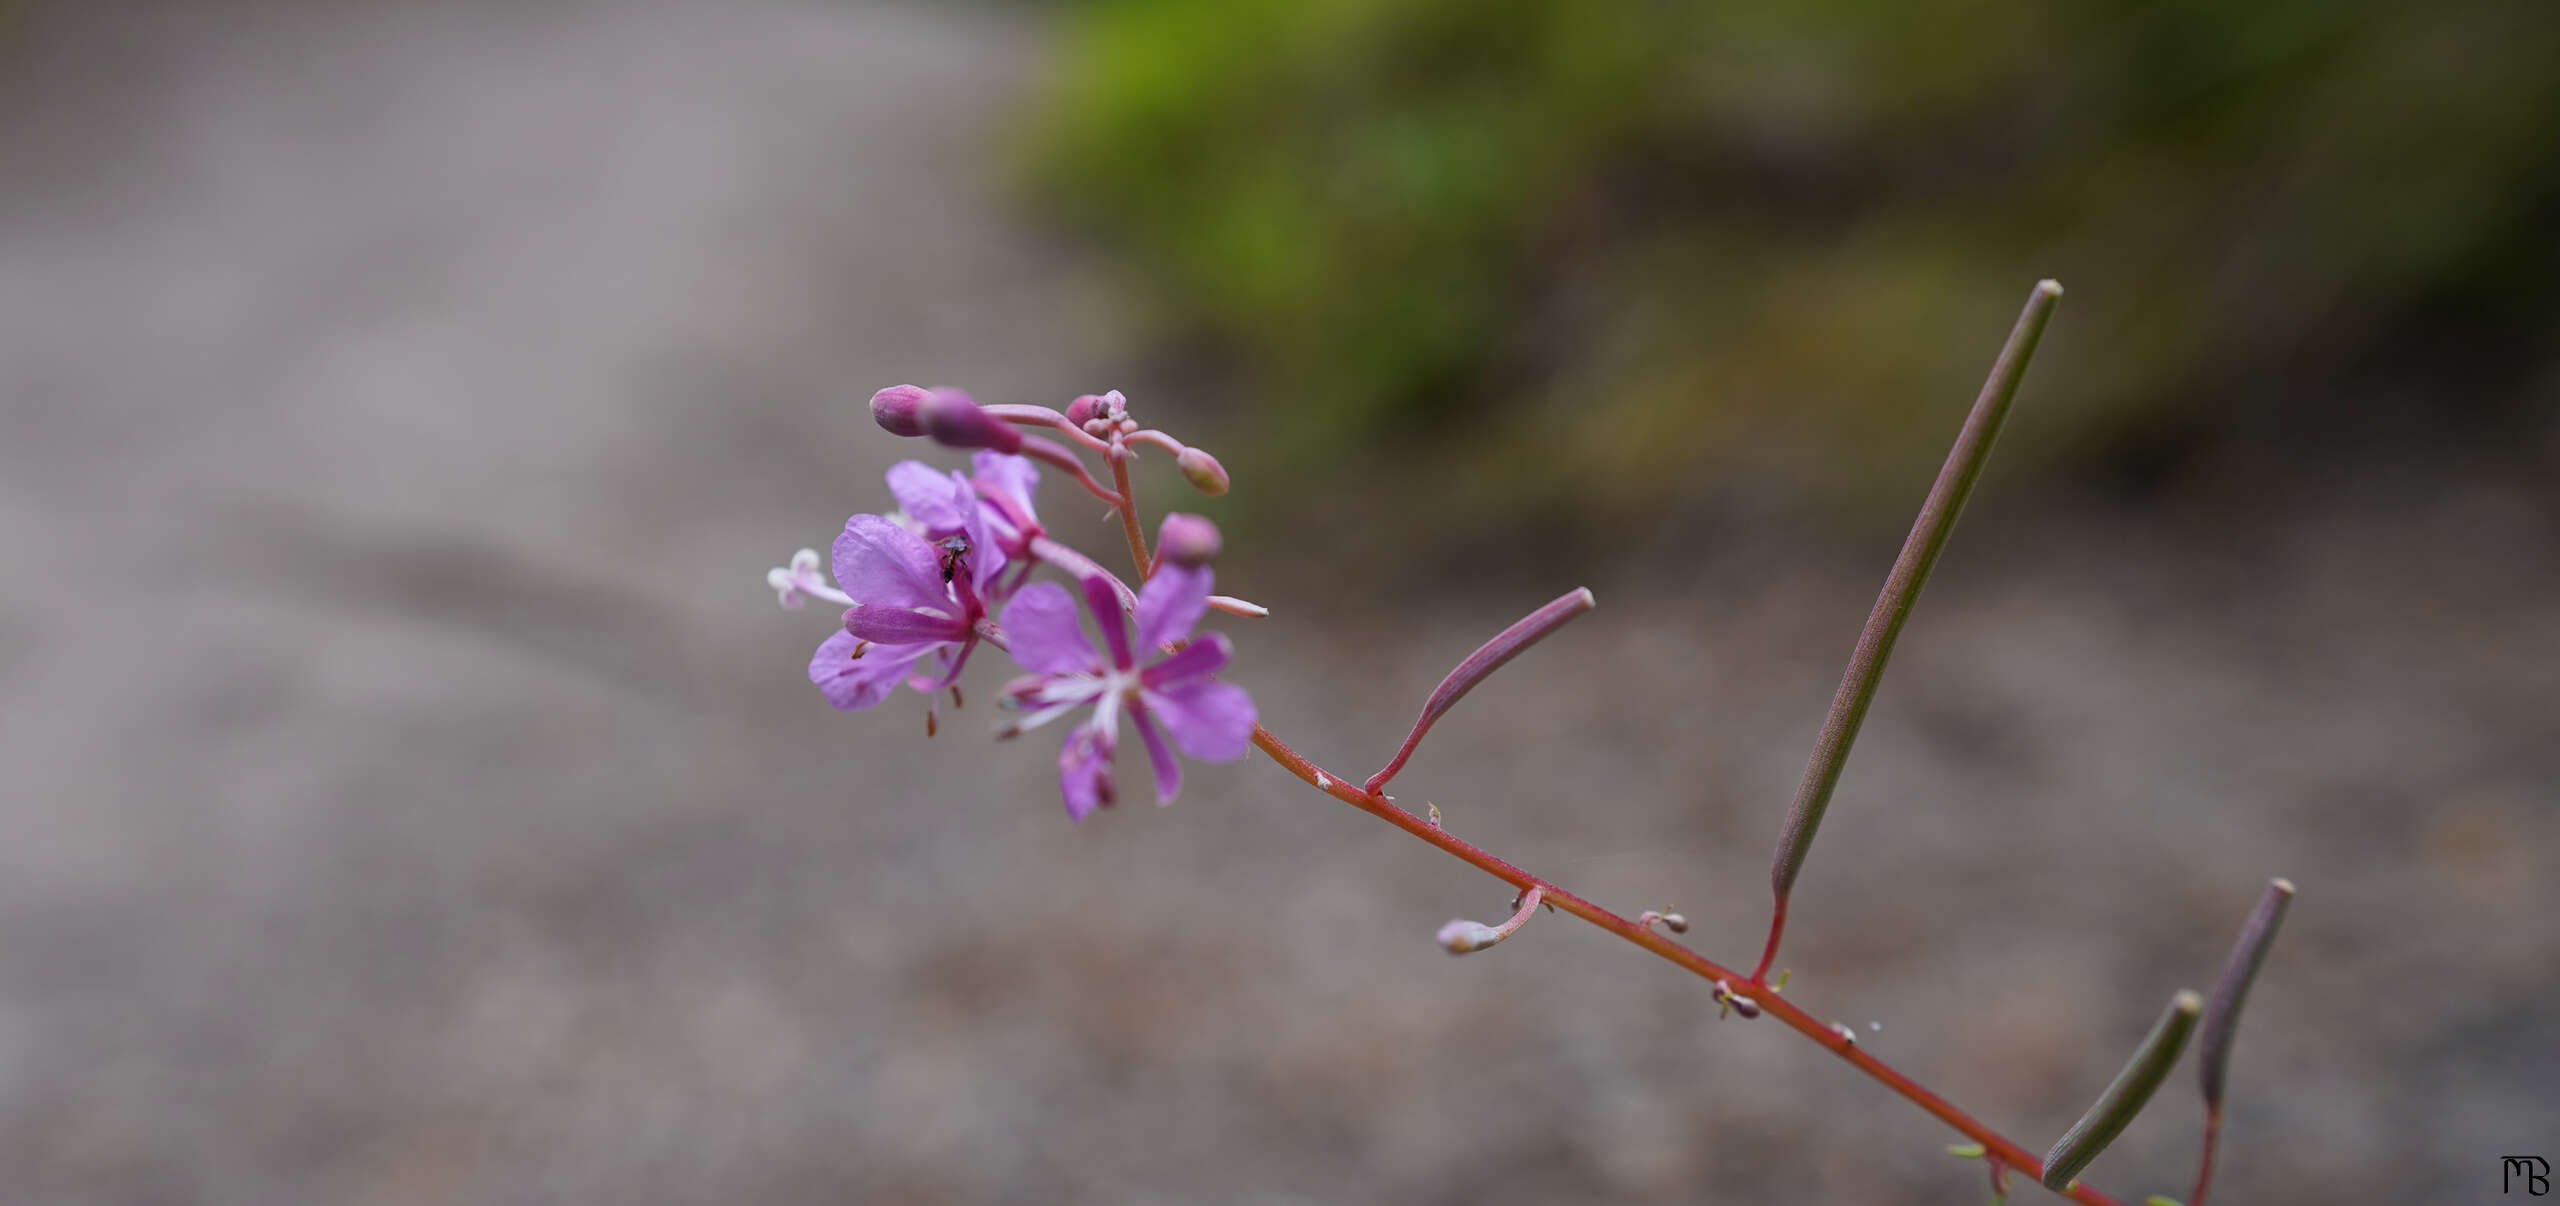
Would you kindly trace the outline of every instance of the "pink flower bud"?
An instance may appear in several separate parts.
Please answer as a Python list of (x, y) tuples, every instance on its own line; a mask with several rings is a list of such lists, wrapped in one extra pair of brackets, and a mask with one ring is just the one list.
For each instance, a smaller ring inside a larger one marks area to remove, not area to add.
[(871, 411), (876, 423), (892, 434), (907, 438), (922, 435), (924, 431), (917, 414), (920, 405), (927, 396), (927, 391), (909, 383), (881, 389), (871, 399)]
[(1222, 542), (1220, 534), (1213, 522), (1199, 515), (1172, 512), (1162, 521), (1156, 553), (1161, 560), (1186, 568), (1196, 568), (1206, 565), (1219, 553)]
[(1226, 493), (1230, 484), (1228, 474), (1214, 456), (1197, 447), (1187, 447), (1177, 456), (1177, 466), (1192, 485), (1205, 494), (1218, 495)]
[(1111, 390), (1099, 395), (1081, 395), (1072, 402), (1064, 414), (1070, 424), (1091, 434), (1104, 435), (1108, 432), (1091, 426), (1098, 421), (1108, 424), (1115, 424), (1127, 418), (1126, 397), (1119, 390)]
[(970, 449), (988, 449), (1007, 454), (1016, 452), (1022, 445), (1022, 435), (1017, 429), (989, 415), (966, 395), (955, 390), (935, 389), (919, 403), (916, 412), (924, 434), (947, 447)]

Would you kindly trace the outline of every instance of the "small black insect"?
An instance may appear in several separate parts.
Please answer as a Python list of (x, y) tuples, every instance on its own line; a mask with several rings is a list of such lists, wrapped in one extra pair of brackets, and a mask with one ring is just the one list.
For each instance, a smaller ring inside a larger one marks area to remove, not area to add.
[(943, 581), (949, 583), (956, 575), (971, 547), (967, 538), (962, 535), (954, 535), (940, 542), (940, 565)]

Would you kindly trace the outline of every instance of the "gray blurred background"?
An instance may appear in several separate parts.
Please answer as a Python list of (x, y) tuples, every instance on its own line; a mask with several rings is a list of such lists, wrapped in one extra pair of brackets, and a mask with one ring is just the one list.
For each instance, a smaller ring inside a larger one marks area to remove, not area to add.
[[(1789, 994), (2031, 1147), (2069, 1123), (2176, 986), (2206, 987), (2265, 876), (2302, 886), (2242, 1030), (2219, 1201), (2487, 1201), (2505, 1154), (2559, 1155), (2560, 379), (2551, 315), (2550, 16), (2529, 6), (2337, 6), (2223, 30), (2186, 9), (2035, 22), (1969, 9), (1997, 40), (1854, 8), (1749, 23), (1740, 84), (1698, 65), (1584, 93), (1655, 50), (1615, 4), (1470, 23), (1447, 4), (1006, 7), (638, 0), (615, 4), (0, 4), (0, 1198), (40, 1203), (811, 1202), (1976, 1202), (1987, 1192), (1940, 1126), (1771, 1023), (1718, 1022), (1699, 983), (1565, 918), (1463, 961), (1431, 946), (1442, 920), (1498, 915), (1507, 890), (1256, 761), (1196, 768), (1179, 804), (1064, 820), (1045, 737), (989, 750), (978, 703), (928, 743), (910, 701), (852, 717), (824, 708), (801, 671), (829, 616), (776, 611), (762, 572), (886, 500), (878, 474), (903, 455), (859, 400), (901, 380), (1049, 404), (1116, 384), (1157, 423), (1208, 440), (1239, 478), (1208, 510), (1233, 536), (1221, 583), (1276, 613), (1224, 625), (1271, 727), (1338, 770), (1382, 760), (1446, 666), (1520, 612), (1587, 581), (1603, 605), (1468, 699), (1398, 780), (1463, 834), (1618, 910), (1681, 908), (1702, 951), (1746, 966), (1765, 921), (1767, 852), (1849, 645), (1941, 448), (2036, 275), (2072, 289), (1995, 464), (1908, 635), (1796, 897)], [(2186, 1071), (2089, 1176), (2118, 1194), (2185, 1192), (2199, 1112)], [(2174, 95), (2076, 103), (2103, 65)], [(1947, 212), (2027, 191), (2026, 209), (1969, 234)], [(1046, 502), (1098, 554), (1109, 535), (1054, 485)], [(1594, 266), (1680, 265), (1677, 288)]]

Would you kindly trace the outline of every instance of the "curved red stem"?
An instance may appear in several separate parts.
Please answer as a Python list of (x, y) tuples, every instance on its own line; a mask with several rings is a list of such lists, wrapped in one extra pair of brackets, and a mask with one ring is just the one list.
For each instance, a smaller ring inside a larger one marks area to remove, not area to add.
[[(1650, 929), (1538, 877), (1306, 759), (1260, 724), (1251, 735), (1256, 746), (1285, 770), (1330, 795), (1365, 811), (1523, 891), (1540, 889), (1544, 903), (1608, 931), (1711, 982), (1727, 981), (1734, 995), (1752, 1000), (1769, 1014), (1915, 1104), (2013, 1167), (2033, 1175), (2041, 1174), (2042, 1160), (1928, 1089), (1857, 1047), (1853, 1039), (1801, 1010), (1760, 980), (1749, 980)], [(2089, 1206), (2122, 1206), (2117, 1200), (2084, 1184), (2075, 1184), (2064, 1196)]]

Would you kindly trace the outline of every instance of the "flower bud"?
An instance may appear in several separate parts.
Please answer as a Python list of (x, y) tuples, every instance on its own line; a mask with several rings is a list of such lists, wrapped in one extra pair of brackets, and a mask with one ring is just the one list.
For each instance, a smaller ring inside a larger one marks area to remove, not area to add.
[(925, 434), (917, 413), (928, 392), (909, 383), (882, 389), (874, 394), (870, 402), (872, 416), (883, 429), (901, 437), (912, 437)]
[(1183, 513), (1169, 513), (1163, 521), (1158, 540), (1157, 555), (1160, 560), (1186, 568), (1197, 568), (1210, 562), (1219, 553), (1222, 542), (1220, 534), (1213, 522), (1202, 516)]
[(967, 449), (988, 449), (1003, 453), (1015, 453), (1022, 445), (1022, 435), (1017, 429), (991, 416), (964, 394), (954, 390), (938, 389), (929, 393), (917, 406), (917, 415), (924, 433), (936, 442), (949, 447)]
[(1466, 954), (1498, 943), (1505, 935), (1495, 928), (1478, 922), (1460, 919), (1448, 922), (1436, 934), (1437, 943), (1450, 954)]
[(1097, 436), (1111, 434), (1111, 428), (1127, 419), (1127, 407), (1125, 395), (1117, 389), (1098, 394), (1079, 395), (1067, 408), (1065, 415), (1071, 426)]
[(1519, 930), (1539, 910), (1545, 890), (1543, 885), (1530, 887), (1519, 898), (1512, 917), (1498, 926), (1487, 926), (1482, 923), (1464, 919), (1452, 920), (1439, 929), (1435, 936), (1439, 945), (1451, 955), (1464, 955), (1495, 945)]
[(1230, 484), (1228, 474), (1214, 456), (1197, 447), (1187, 447), (1177, 456), (1177, 466), (1192, 485), (1205, 494), (1218, 495), (1226, 493)]

